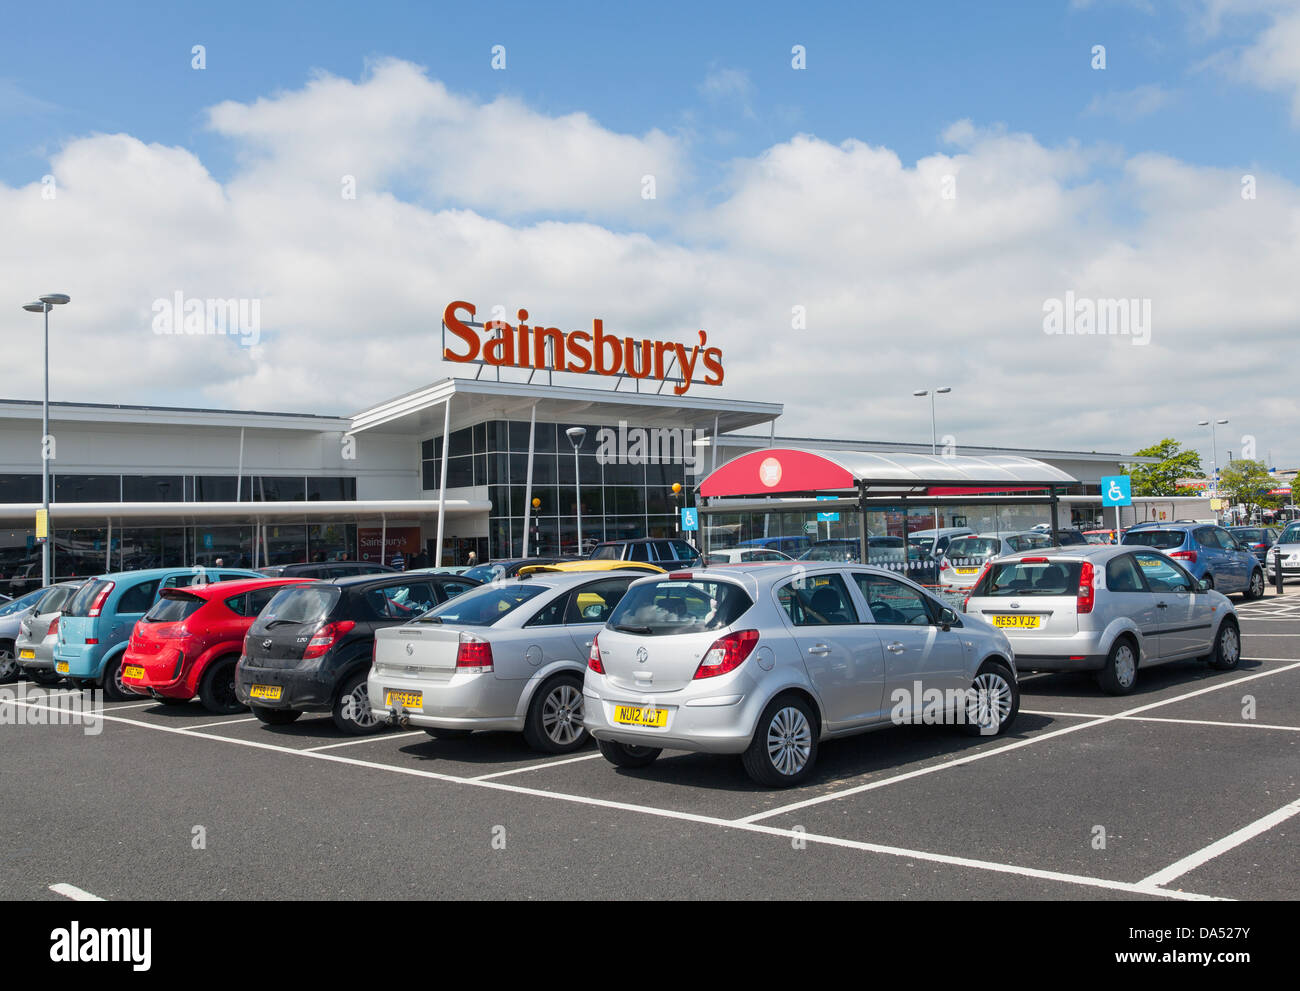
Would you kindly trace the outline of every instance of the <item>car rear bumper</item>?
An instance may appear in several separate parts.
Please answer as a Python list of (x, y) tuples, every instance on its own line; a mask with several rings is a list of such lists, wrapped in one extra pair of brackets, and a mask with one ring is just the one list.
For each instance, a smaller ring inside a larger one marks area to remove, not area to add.
[[(498, 679), (494, 674), (448, 673), (443, 676), (433, 673), (413, 677), (371, 672), (368, 681), (368, 691), (372, 711), (382, 718), (404, 718), (412, 725), (419, 727), (478, 730), (519, 731), (523, 730), (524, 718), (517, 714), (521, 695), (529, 681)], [(419, 706), (389, 700), (389, 692), (419, 694)]]
[[(315, 669), (268, 667), (250, 663), (246, 657), (241, 657), (237, 664), (235, 685), (237, 698), (242, 704), (274, 709), (291, 709), (303, 711), (329, 711), (333, 708), (336, 685), (335, 677)], [(254, 686), (280, 687), (279, 698), (252, 697), (251, 691)]]
[[(584, 688), (584, 724), (596, 740), (612, 741), (637, 746), (726, 754), (741, 753), (748, 747), (759, 713), (754, 710), (759, 701), (757, 696), (729, 693), (726, 686), (720, 686), (717, 696), (684, 696), (682, 692), (666, 693), (655, 697), (644, 696), (596, 681), (589, 672)], [(614, 721), (614, 710), (617, 705), (646, 706), (668, 709), (667, 726), (660, 728), (621, 725)]]
[(1002, 629), (1013, 647), (1017, 669), (1021, 671), (1088, 671), (1101, 669), (1105, 664), (1107, 653), (1103, 648), (1100, 635), (1093, 631), (1082, 631), (1071, 636), (1049, 637), (1020, 634), (1011, 629)]
[[(192, 697), (194, 693), (187, 690), (183, 652), (175, 648), (166, 648), (158, 653), (142, 658), (128, 649), (121, 663), (124, 671), (122, 678), (123, 683), (139, 691), (152, 691), (168, 697)], [(144, 672), (143, 677), (131, 678), (125, 674), (126, 667), (141, 667)]]
[[(53, 671), (54, 666), (53, 649), (54, 641), (52, 637), (48, 642), (41, 642), (27, 641), (20, 639), (15, 642), (14, 654), (15, 658), (21, 667), (27, 670), (42, 671)], [(32, 656), (26, 658), (22, 656), (24, 651), (31, 652)]]
[[(104, 645), (69, 644), (65, 643), (54, 646), (53, 659), (56, 671), (68, 677), (83, 678), (97, 678), (102, 674)], [(66, 671), (61, 669), (60, 665), (67, 665)]]

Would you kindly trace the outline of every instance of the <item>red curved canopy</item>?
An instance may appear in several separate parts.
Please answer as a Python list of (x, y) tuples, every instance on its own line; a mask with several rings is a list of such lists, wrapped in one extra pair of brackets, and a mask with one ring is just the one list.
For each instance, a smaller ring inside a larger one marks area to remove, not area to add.
[(841, 465), (811, 452), (792, 449), (773, 448), (754, 451), (736, 458), (715, 470), (701, 482), (700, 496), (725, 496), (737, 494), (775, 494), (830, 490), (852, 489), (856, 483), (853, 474)]

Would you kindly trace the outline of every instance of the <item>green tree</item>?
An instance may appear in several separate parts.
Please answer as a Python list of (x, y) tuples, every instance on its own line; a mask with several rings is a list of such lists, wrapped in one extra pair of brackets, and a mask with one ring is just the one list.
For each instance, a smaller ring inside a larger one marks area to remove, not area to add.
[(1143, 464), (1133, 465), (1130, 470), (1132, 484), (1131, 488), (1133, 496), (1172, 496), (1178, 494), (1177, 479), (1187, 477), (1200, 477), (1203, 473), (1198, 453), (1189, 449), (1185, 450), (1179, 442), (1172, 438), (1165, 438), (1150, 447), (1134, 452), (1135, 456), (1160, 458), (1159, 464)]
[(1263, 462), (1254, 460), (1232, 460), (1220, 473), (1219, 487), (1221, 494), (1230, 499), (1233, 504), (1242, 504), (1245, 508), (1247, 519), (1253, 519), (1258, 508), (1277, 505), (1277, 498), (1269, 496), (1269, 490), (1277, 484)]

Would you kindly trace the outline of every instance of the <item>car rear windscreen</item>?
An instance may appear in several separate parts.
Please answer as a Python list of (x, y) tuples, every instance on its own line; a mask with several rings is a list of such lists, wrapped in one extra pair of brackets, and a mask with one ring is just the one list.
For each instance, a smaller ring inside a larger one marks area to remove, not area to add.
[(110, 583), (97, 579), (88, 581), (76, 593), (64, 611), (65, 615), (72, 617), (88, 617), (89, 611), (100, 591)]
[(753, 605), (753, 601), (741, 587), (727, 582), (704, 580), (665, 579), (656, 582), (631, 586), (611, 615), (608, 625), (619, 631), (656, 636), (707, 632), (730, 626)]
[(159, 599), (143, 618), (145, 623), (166, 623), (181, 622), (197, 611), (206, 601), (198, 596), (186, 595), (182, 597), (164, 597)]
[(1181, 546), (1187, 537), (1183, 531), (1143, 529), (1128, 532), (1121, 542), (1126, 545), (1136, 545), (1147, 546), (1163, 550), (1173, 549)]
[(412, 622), (419, 623), (442, 623), (458, 625), (490, 626), (516, 610), (522, 605), (549, 590), (548, 586), (525, 583), (507, 583), (480, 586), (460, 594), (424, 613)]
[(968, 537), (955, 538), (948, 546), (946, 554), (949, 559), (987, 558), (999, 554), (1001, 543), (998, 538)]
[(1238, 540), (1251, 543), (1260, 543), (1264, 542), (1264, 538), (1263, 531), (1259, 529), (1234, 529), (1230, 531), (1234, 537)]
[(973, 596), (987, 597), (1010, 596), (1073, 596), (1077, 593), (1082, 562), (1073, 561), (1026, 562), (1014, 560), (993, 563), (979, 585), (973, 592)]
[(316, 585), (287, 588), (282, 590), (269, 602), (256, 621), (253, 628), (260, 632), (266, 632), (276, 627), (292, 625), (317, 625), (325, 620), (341, 596), (340, 587), (332, 585)]

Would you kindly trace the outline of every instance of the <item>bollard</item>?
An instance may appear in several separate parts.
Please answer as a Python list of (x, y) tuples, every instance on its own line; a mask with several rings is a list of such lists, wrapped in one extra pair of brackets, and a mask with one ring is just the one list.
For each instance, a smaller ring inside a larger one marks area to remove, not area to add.
[(1275, 545), (1274, 557), (1275, 571), (1275, 588), (1276, 594), (1280, 595), (1284, 594), (1284, 581), (1282, 569), (1282, 554), (1280, 545)]

